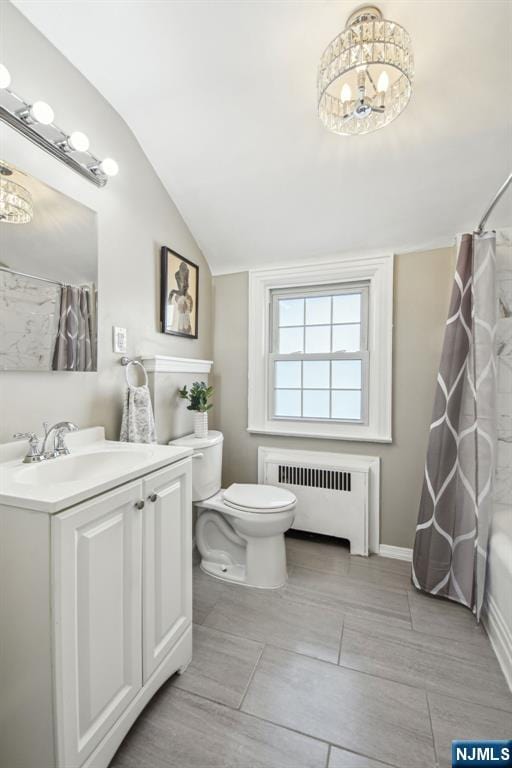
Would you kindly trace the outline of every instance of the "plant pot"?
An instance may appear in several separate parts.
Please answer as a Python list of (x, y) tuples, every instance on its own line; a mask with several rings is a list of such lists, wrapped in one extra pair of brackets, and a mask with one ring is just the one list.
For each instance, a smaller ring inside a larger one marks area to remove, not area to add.
[(196, 411), (194, 414), (194, 433), (196, 438), (206, 438), (208, 434), (208, 413)]

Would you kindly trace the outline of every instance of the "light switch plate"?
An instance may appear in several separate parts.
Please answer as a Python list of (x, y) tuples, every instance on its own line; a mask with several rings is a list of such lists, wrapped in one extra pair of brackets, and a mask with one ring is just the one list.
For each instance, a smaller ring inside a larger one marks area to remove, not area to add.
[(127, 329), (122, 327), (113, 326), (113, 351), (116, 353), (127, 354)]

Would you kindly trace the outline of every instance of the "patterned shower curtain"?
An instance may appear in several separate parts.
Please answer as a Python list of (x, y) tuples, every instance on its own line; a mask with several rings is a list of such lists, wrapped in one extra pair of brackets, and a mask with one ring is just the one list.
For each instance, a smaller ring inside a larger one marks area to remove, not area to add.
[(462, 237), (444, 340), (435, 398), (413, 556), (413, 581), (416, 587), (426, 592), (460, 602), (473, 610), (479, 619), (484, 595), (488, 533), (492, 504), (492, 494), (496, 457), (496, 362), (495, 337), (497, 318), (496, 283), (496, 241), (494, 232), (480, 235), (466, 235)]
[(96, 370), (95, 359), (95, 345), (93, 317), (94, 313), (94, 297), (88, 289), (74, 286), (62, 286), (61, 303), (58, 333), (54, 350), (53, 365), (53, 370), (82, 371)]

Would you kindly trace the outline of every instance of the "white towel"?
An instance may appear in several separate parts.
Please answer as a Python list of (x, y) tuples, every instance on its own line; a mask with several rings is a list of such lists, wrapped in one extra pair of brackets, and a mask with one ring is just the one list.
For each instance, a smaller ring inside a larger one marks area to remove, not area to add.
[(120, 441), (124, 442), (139, 443), (156, 443), (156, 436), (154, 418), (149, 389), (147, 385), (137, 386), (128, 385), (125, 395), (120, 436)]

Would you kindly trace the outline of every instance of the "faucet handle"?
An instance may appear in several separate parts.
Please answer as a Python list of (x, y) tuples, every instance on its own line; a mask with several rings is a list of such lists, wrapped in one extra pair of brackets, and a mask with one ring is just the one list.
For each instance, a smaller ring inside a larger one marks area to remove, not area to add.
[(27, 432), (23, 433), (15, 433), (13, 436), (14, 439), (28, 439), (29, 445), (29, 449), (24, 459), (24, 463), (29, 463), (42, 460), (42, 456), (40, 446), (40, 442), (38, 436), (33, 432)]
[(66, 428), (61, 428), (56, 431), (55, 436), (55, 442), (54, 451), (56, 455), (68, 455), (70, 452), (65, 442), (65, 438)]
[(34, 442), (39, 442), (39, 438), (37, 436), (34, 432), (25, 432), (23, 433), (17, 433), (13, 434), (13, 438), (16, 440), (21, 439), (28, 439), (30, 444)]

